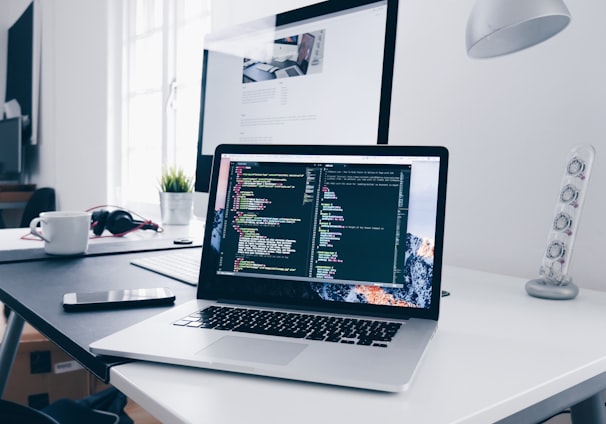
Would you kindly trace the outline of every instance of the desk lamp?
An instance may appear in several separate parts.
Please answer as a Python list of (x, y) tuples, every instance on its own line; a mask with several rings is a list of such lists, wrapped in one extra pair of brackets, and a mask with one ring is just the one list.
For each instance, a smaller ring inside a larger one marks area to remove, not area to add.
[(569, 24), (571, 18), (568, 10), (562, 0), (478, 0), (472, 10), (467, 24), (466, 41), (468, 56), (475, 58), (487, 58), (499, 56), (519, 51), (532, 46), (548, 39), (560, 32)]
[[(478, 0), (471, 11), (466, 30), (466, 45), (468, 55), (473, 58), (490, 58), (504, 55), (525, 49), (548, 39), (560, 32), (569, 24), (571, 16), (563, 0)], [(593, 146), (577, 146), (571, 152), (562, 182), (546, 250), (540, 268), (540, 277), (527, 282), (526, 289), (529, 294), (539, 298), (564, 300), (575, 298), (579, 290), (573, 283), (567, 272), (588, 181), (595, 152)]]

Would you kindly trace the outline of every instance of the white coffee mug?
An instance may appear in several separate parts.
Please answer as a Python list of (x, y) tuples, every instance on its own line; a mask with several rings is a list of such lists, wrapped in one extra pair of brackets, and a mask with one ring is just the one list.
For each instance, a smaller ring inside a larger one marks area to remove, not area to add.
[[(56, 255), (75, 255), (85, 253), (88, 247), (91, 216), (91, 212), (69, 211), (42, 212), (39, 217), (33, 219), (30, 224), (30, 230), (31, 234), (45, 241), (44, 248), (46, 253)], [(40, 223), (41, 227), (37, 227)]]

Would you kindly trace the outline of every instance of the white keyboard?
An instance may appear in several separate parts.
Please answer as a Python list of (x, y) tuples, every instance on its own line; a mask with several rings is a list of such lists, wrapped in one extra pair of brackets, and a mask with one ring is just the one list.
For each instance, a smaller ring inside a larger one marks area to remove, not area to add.
[(195, 248), (189, 248), (176, 251), (173, 250), (165, 253), (152, 255), (132, 260), (131, 264), (194, 286), (198, 284), (199, 273), (201, 257), (201, 249)]

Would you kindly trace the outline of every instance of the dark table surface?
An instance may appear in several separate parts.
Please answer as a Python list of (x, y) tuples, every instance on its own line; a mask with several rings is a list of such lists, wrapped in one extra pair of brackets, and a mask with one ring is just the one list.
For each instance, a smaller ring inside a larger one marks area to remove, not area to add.
[(176, 294), (175, 305), (196, 298), (196, 288), (130, 264), (131, 260), (138, 257), (168, 252), (144, 252), (103, 255), (94, 255), (46, 260), (0, 264), (0, 300), (11, 308), (29, 323), (103, 381), (109, 382), (109, 368), (113, 365), (126, 362), (126, 359), (94, 355), (88, 349), (89, 344), (94, 341), (158, 313), (172, 306), (158, 306), (141, 308), (78, 312), (64, 312), (62, 305), (63, 294), (69, 292), (78, 292), (101, 291), (111, 289), (154, 287), (168, 287)]

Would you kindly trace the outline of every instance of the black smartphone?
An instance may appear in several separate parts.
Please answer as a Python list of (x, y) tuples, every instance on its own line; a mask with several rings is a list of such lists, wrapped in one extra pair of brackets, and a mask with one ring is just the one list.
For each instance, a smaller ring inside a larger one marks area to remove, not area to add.
[(67, 293), (63, 295), (63, 308), (67, 311), (91, 310), (96, 309), (108, 309), (165, 305), (174, 303), (175, 296), (171, 290), (167, 288), (138, 288), (136, 289), (124, 289), (93, 292)]

